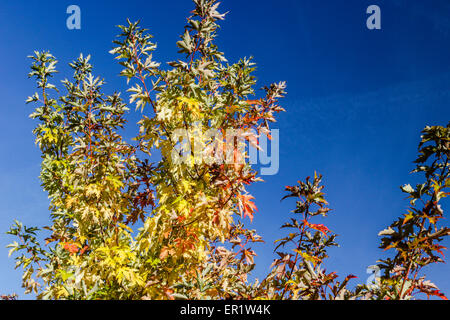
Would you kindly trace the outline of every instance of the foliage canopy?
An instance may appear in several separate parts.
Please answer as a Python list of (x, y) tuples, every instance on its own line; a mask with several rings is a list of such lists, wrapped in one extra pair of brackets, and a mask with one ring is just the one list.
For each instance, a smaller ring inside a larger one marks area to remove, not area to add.
[[(56, 59), (49, 52), (34, 52), (29, 76), (35, 78), (39, 90), (26, 101), (38, 104), (31, 117), (39, 122), (34, 131), (42, 155), (41, 182), (50, 199), (51, 226), (45, 227), (50, 233), (43, 246), (38, 240), (37, 228), (27, 227), (16, 221), (8, 233), (19, 239), (10, 245), (10, 254), (16, 252), (17, 267), (23, 267), (23, 286), (27, 292), (35, 292), (40, 299), (395, 299), (412, 299), (417, 292), (446, 298), (435, 285), (422, 276), (421, 270), (429, 264), (443, 261), (441, 240), (450, 233), (449, 228), (437, 226), (444, 216), (439, 201), (450, 193), (449, 167), (450, 127), (425, 127), (414, 172), (425, 174), (425, 182), (414, 187), (407, 185), (402, 187), (412, 201), (407, 213), (382, 232), (381, 248), (395, 252), (393, 257), (380, 261), (379, 266), (384, 272), (375, 285), (359, 285), (352, 289), (348, 287), (352, 274), (339, 281), (337, 273), (325, 271), (323, 264), (329, 247), (336, 246), (336, 235), (317, 220), (327, 216), (330, 210), (322, 192), (321, 176), (317, 174), (286, 188), (286, 198), (296, 198), (296, 205), (292, 218), (281, 228), (291, 230), (286, 236), (276, 241), (277, 258), (272, 265), (272, 271), (260, 282), (250, 282), (247, 277), (254, 267), (254, 252), (249, 245), (263, 240), (244, 224), (255, 217), (257, 209), (245, 187), (259, 180), (256, 171), (244, 161), (249, 155), (232, 146), (230, 157), (235, 161), (219, 163), (210, 160), (218, 150), (228, 152), (224, 140), (202, 135), (200, 162), (193, 150), (182, 163), (173, 162), (174, 150), (179, 150), (180, 142), (173, 133), (180, 128), (202, 130), (214, 128), (223, 135), (230, 130), (241, 130), (246, 141), (253, 144), (261, 134), (270, 137), (270, 124), (278, 112), (284, 111), (277, 101), (285, 95), (286, 84), (282, 82), (265, 87), (262, 97), (256, 97), (255, 63), (246, 58), (230, 65), (214, 42), (219, 21), (224, 19), (215, 0), (194, 0), (195, 7), (177, 45), (183, 58), (169, 63), (166, 70), (151, 56), (156, 48), (151, 35), (135, 21), (123, 26), (111, 52), (123, 68), (121, 75), (126, 78), (130, 94), (129, 104), (124, 102), (118, 92), (108, 95), (102, 92), (103, 80), (93, 75), (89, 56), (81, 56), (70, 64), (74, 77), (62, 81), (63, 95), (51, 81), (56, 69)], [(132, 104), (142, 112), (138, 135), (131, 144), (120, 133), (126, 124), (124, 116)]]

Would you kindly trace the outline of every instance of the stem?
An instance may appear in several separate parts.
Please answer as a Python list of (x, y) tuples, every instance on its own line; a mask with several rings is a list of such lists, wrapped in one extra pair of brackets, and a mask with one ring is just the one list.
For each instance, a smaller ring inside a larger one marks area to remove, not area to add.
[[(291, 278), (295, 267), (297, 263), (299, 254), (298, 251), (302, 242), (304, 233), (305, 231), (306, 224), (304, 222), (300, 231), (300, 238), (297, 247), (297, 251), (294, 260), (294, 265), (291, 269), (288, 277), (286, 281), (286, 282), (290, 281)], [(307, 204), (306, 210), (304, 214), (303, 215), (303, 220), (306, 221), (307, 221), (309, 210), (309, 205)], [(280, 299), (284, 299), (283, 298), (287, 290), (287, 285), (286, 283), (282, 292)]]

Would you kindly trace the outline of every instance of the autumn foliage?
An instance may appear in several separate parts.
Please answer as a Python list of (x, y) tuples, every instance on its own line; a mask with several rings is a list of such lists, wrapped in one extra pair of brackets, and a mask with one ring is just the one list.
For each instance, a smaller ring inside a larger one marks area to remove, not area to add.
[[(120, 75), (126, 78), (130, 97), (128, 103), (122, 100), (120, 93), (106, 94), (101, 91), (104, 81), (94, 75), (89, 56), (81, 56), (70, 64), (74, 77), (62, 81), (60, 89), (50, 82), (56, 70), (56, 59), (49, 52), (34, 52), (29, 76), (36, 79), (38, 91), (26, 101), (38, 104), (31, 117), (39, 122), (33, 133), (42, 154), (41, 182), (49, 196), (51, 224), (41, 232), (36, 228), (29, 228), (16, 221), (9, 232), (19, 239), (10, 245), (10, 254), (16, 252), (17, 267), (23, 267), (23, 286), (27, 292), (35, 292), (40, 299), (412, 299), (418, 293), (445, 298), (436, 286), (424, 278), (421, 272), (427, 265), (444, 261), (442, 239), (450, 233), (448, 228), (438, 226), (444, 216), (439, 201), (448, 195), (450, 127), (426, 127), (423, 134), (415, 171), (425, 175), (425, 182), (415, 187), (408, 185), (401, 187), (411, 198), (411, 209), (382, 233), (381, 248), (393, 253), (392, 258), (380, 261), (379, 266), (384, 272), (375, 285), (349, 285), (353, 275), (342, 278), (324, 268), (328, 248), (337, 245), (336, 236), (322, 221), (330, 213), (319, 174), (286, 188), (286, 198), (295, 198), (296, 205), (291, 218), (281, 228), (289, 233), (275, 242), (276, 257), (268, 275), (261, 282), (251, 282), (248, 277), (254, 266), (254, 252), (250, 245), (263, 240), (246, 224), (259, 217), (253, 196), (245, 188), (259, 180), (257, 173), (245, 159), (249, 155), (224, 140), (225, 132), (232, 130), (244, 132), (243, 141), (256, 145), (260, 135), (270, 136), (270, 125), (278, 112), (285, 111), (278, 103), (285, 93), (285, 82), (265, 86), (261, 98), (256, 95), (255, 65), (250, 58), (230, 64), (214, 42), (219, 22), (226, 16), (218, 12), (218, 3), (213, 0), (194, 0), (195, 7), (177, 44), (181, 57), (164, 68), (152, 58), (156, 47), (150, 34), (137, 23), (129, 22), (123, 26), (111, 52), (123, 69)], [(181, 143), (174, 134), (179, 128), (202, 131), (214, 127), (222, 138), (201, 136), (202, 162), (192, 150), (181, 163), (172, 160)], [(130, 143), (120, 135), (130, 106), (142, 113), (138, 135)], [(222, 152), (227, 154), (231, 150), (232, 162), (205, 161)], [(43, 245), (37, 237), (43, 234), (48, 234)]]

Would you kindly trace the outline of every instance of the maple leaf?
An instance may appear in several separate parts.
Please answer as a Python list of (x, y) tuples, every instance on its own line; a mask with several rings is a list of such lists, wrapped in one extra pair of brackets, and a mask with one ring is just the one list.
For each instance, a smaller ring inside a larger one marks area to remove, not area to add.
[(308, 226), (313, 229), (321, 232), (325, 235), (327, 235), (328, 231), (329, 233), (330, 231), (325, 225), (321, 224), (316, 224), (308, 223), (305, 219), (304, 223)]
[(66, 243), (62, 243), (64, 249), (70, 253), (76, 253), (80, 250), (79, 249), (76, 244), (68, 242)]
[(240, 212), (244, 214), (244, 217), (249, 216), (251, 223), (253, 219), (253, 214), (255, 210), (258, 211), (258, 210), (255, 204), (251, 201), (254, 197), (250, 195), (240, 195), (242, 194), (238, 195), (239, 201), (239, 208)]
[(252, 105), (258, 105), (262, 104), (261, 101), (262, 100), (246, 100), (246, 103)]
[(437, 245), (434, 246), (434, 250), (435, 250), (440, 253), (443, 257), (444, 259), (445, 257), (445, 256), (442, 250), (443, 249), (445, 250), (448, 249), (444, 246), (435, 244)]
[(444, 300), (448, 300), (448, 298), (439, 290), (431, 290), (430, 292), (426, 292), (427, 296), (436, 296)]
[(81, 248), (80, 255), (82, 255), (88, 250), (89, 246), (85, 245), (82, 249)]
[(241, 256), (241, 260), (245, 259), (245, 261), (249, 264), (253, 264), (254, 262), (254, 256), (256, 256), (256, 253), (252, 250), (244, 249), (242, 252)]
[(160, 253), (159, 259), (161, 260), (165, 260), (168, 257), (169, 253), (169, 248), (165, 247), (163, 248), (162, 249)]
[(239, 110), (239, 106), (235, 105), (231, 105), (233, 106), (226, 106), (226, 112), (229, 113), (234, 113), (238, 108)]

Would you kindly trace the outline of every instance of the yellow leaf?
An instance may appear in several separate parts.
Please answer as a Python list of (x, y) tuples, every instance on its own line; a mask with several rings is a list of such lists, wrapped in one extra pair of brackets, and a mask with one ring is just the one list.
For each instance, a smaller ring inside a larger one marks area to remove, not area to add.
[(131, 233), (134, 231), (128, 226), (124, 224), (120, 223), (119, 222), (119, 226), (123, 229), (127, 230)]
[(406, 214), (402, 224), (403, 225), (413, 218), (414, 216), (414, 214), (410, 211), (408, 209), (408, 214)]
[(194, 116), (201, 116), (200, 106), (200, 102), (194, 99), (185, 97), (179, 97), (176, 99), (180, 101), (179, 106), (181, 108), (184, 102), (186, 104), (189, 111), (191, 111)]

